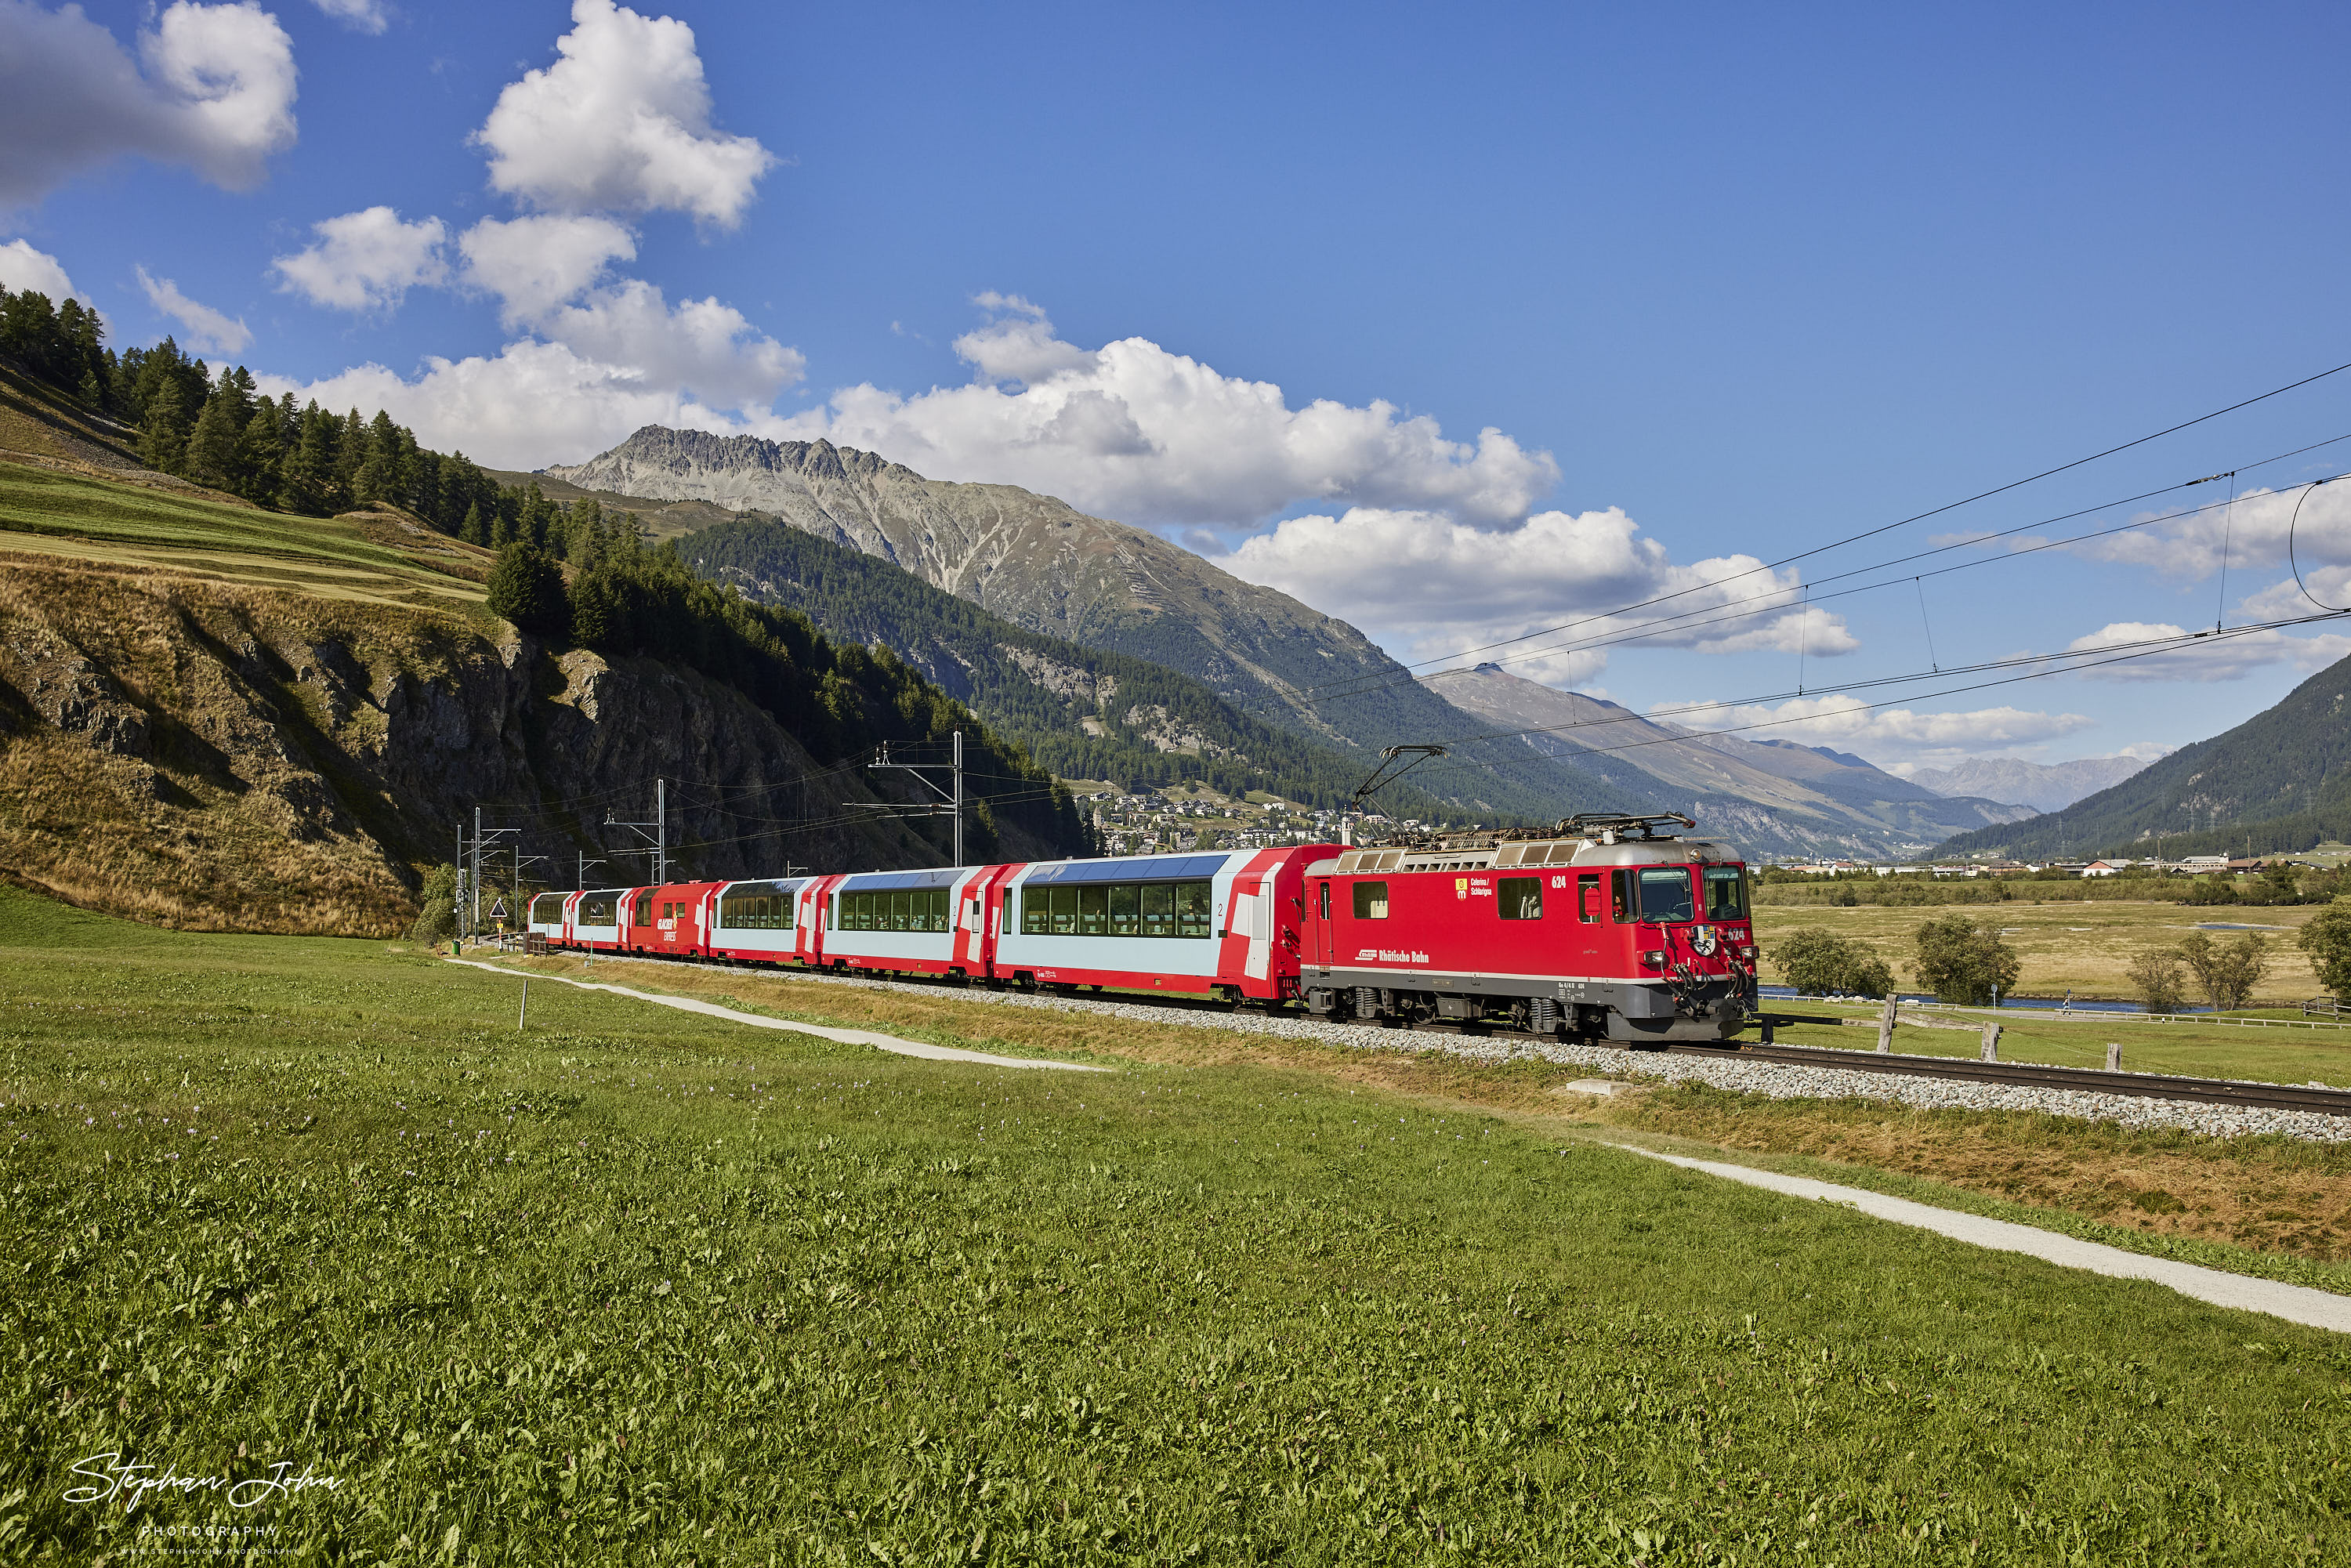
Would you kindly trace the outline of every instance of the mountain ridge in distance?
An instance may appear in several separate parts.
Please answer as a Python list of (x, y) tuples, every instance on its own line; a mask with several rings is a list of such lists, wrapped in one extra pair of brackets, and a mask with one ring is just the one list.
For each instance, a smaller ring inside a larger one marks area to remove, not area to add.
[(1643, 790), (1697, 819), (1701, 832), (1727, 839), (1750, 855), (1830, 856), (1879, 859), (1908, 856), (1949, 835), (1952, 825), (1996, 824), (2027, 813), (2023, 809), (1988, 800), (1948, 798), (1844, 755), (1792, 744), (1765, 744), (1733, 736), (1712, 736), (1643, 716), (1613, 702), (1541, 685), (1489, 664), (1423, 678), (1451, 702), (1493, 723), (1521, 731), (1517, 743), (1570, 759), (1629, 791)]
[(1416, 785), (1470, 810), (1544, 821), (1576, 811), (1652, 810), (1656, 802), (1603, 774), (1510, 742), (1478, 739), (1487, 726), (1426, 688), (1356, 628), (1273, 590), (1246, 582), (1147, 530), (1083, 514), (1065, 502), (1011, 486), (935, 481), (875, 455), (822, 442), (784, 443), (648, 425), (589, 462), (543, 469), (545, 478), (607, 496), (761, 514), (888, 561), (1015, 624), (1081, 646), (1136, 656), (1200, 682), (1238, 710), (1353, 758), (1367, 774), (1384, 746), (1437, 742), (1455, 747), (1443, 763), (1417, 770)]
[(1947, 768), (1916, 768), (1905, 775), (1913, 782), (1945, 796), (1973, 796), (2028, 808), (2038, 813), (2055, 812), (2124, 781), (2160, 758), (2120, 754), (2045, 765), (2007, 758), (1971, 758)]

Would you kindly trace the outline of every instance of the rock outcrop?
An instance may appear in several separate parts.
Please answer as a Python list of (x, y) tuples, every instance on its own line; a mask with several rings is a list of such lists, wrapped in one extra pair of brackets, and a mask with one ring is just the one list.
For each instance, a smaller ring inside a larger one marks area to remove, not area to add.
[[(733, 688), (657, 661), (550, 653), (494, 619), (399, 612), (155, 574), (75, 567), (50, 558), (14, 557), (0, 578), (0, 868), (15, 880), (82, 905), (196, 928), (379, 935), (401, 930), (413, 915), (419, 868), (455, 857), (455, 831), (482, 805), (486, 822), (522, 830), (510, 843), (558, 885), (570, 885), (578, 857), (620, 839), (597, 831), (606, 817), (646, 821), (655, 776), (671, 779), (672, 833), (682, 867), (710, 877), (755, 874), (795, 863), (860, 869), (935, 862), (935, 852), (896, 823), (777, 835), (763, 825), (837, 818), (841, 797), (872, 799), (860, 779), (829, 775), (772, 716)], [(611, 856), (595, 879), (625, 883), (645, 876), (644, 860)]]

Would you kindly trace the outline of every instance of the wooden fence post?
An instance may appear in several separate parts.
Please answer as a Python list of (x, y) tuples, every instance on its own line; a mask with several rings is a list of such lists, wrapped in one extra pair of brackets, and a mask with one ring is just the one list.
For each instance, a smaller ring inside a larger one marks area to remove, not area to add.
[(1991, 1062), (1998, 1062), (1998, 1040), (2003, 1027), (1991, 1021), (1982, 1025), (1980, 1060)]
[(1897, 1020), (1896, 999), (1890, 995), (1885, 1001), (1878, 1024), (1876, 1050), (1877, 1053), (1889, 1053)]
[(2122, 1068), (2121, 1057), (2122, 1048), (2118, 1042), (2108, 1042), (2106, 1046), (2105, 1070), (2109, 1071), (2120, 1071)]

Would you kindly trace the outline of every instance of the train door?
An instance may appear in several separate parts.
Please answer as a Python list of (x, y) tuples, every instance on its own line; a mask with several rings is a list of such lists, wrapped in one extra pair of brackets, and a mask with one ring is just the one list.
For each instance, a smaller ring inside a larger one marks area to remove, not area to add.
[(1332, 963), (1333, 948), (1332, 928), (1332, 892), (1331, 881), (1326, 877), (1314, 878), (1315, 887), (1311, 923), (1314, 934), (1311, 948), (1311, 960), (1317, 967), (1327, 967)]
[(1247, 939), (1242, 973), (1249, 978), (1260, 982), (1266, 981), (1270, 972), (1273, 915), (1271, 891), (1266, 881), (1237, 881), (1232, 896), (1230, 927), (1232, 936)]
[(1604, 934), (1610, 929), (1606, 873), (1587, 870), (1574, 874), (1574, 909), (1576, 923), (1571, 941), (1572, 967), (1576, 974), (1590, 976), (1604, 973)]

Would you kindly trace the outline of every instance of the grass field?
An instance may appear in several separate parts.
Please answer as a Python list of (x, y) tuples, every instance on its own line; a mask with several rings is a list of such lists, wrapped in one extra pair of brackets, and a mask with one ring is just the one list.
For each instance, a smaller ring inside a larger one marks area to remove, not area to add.
[[(2296, 1002), (2320, 993), (2321, 987), (2293, 937), (2324, 905), (2202, 908), (2159, 903), (2044, 904), (2014, 902), (1956, 911), (2001, 928), (2023, 962), (2016, 994), (2060, 996), (2070, 989), (2085, 997), (2124, 998), (2135, 997), (2125, 970), (2141, 951), (2175, 946), (2201, 923), (2252, 927), (2271, 938), (2271, 964), (2259, 998)], [(1941, 908), (1765, 906), (1755, 910), (1759, 939), (1766, 953), (1791, 930), (1815, 925), (1865, 942), (1893, 967), (1903, 987), (1915, 985), (1915, 930), (1923, 921), (1954, 913)], [(2216, 940), (2232, 936), (2233, 931), (2213, 930)]]
[(430, 531), (404, 529), (394, 517), (367, 515), (329, 519), (284, 515), (159, 489), (147, 489), (26, 465), (0, 461), (0, 552), (167, 570), (180, 575), (259, 588), (290, 589), (330, 599), (464, 610), (481, 603), (488, 554)]
[[(916, 1061), (730, 1027), (549, 985), (517, 1030), (515, 982), (363, 943), (160, 934), (0, 894), (0, 1138), (5, 1166), (0, 1552), (68, 1563), (125, 1561), (142, 1524), (272, 1526), (273, 1561), (522, 1563), (1176, 1562), (1614, 1563), (2329, 1562), (2351, 1552), (2351, 1353), (2335, 1338), (1991, 1253), (1655, 1166), (1534, 1117), (1246, 1060), (1149, 1061), (1097, 1079)], [(149, 1497), (140, 1509), (65, 1501), (75, 1462), (110, 1452), (190, 1477), (248, 1478), (280, 1461), (340, 1483), (236, 1510), (206, 1490)]]

